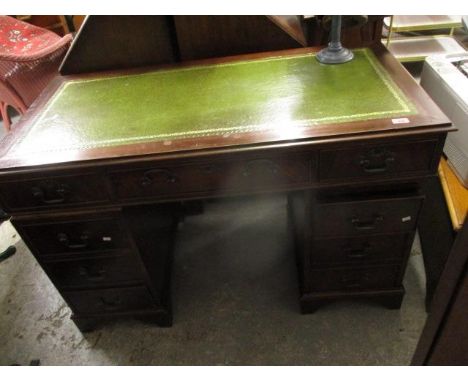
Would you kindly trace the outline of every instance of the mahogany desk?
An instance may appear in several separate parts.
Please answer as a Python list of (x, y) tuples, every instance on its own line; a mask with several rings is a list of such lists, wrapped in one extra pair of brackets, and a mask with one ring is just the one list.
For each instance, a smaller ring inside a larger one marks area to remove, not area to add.
[(450, 129), (449, 121), (399, 63), (380, 45), (355, 51), (356, 59), (344, 65), (324, 66), (315, 61), (316, 48), (307, 48), (208, 60), (134, 71), (60, 77), (52, 83), (21, 121), (16, 130), (3, 141), (0, 162), (0, 202), (26, 243), (73, 311), (76, 324), (84, 330), (108, 317), (135, 316), (151, 319), (160, 325), (171, 325), (170, 290), (171, 253), (177, 225), (185, 201), (266, 192), (288, 192), (290, 228), (295, 239), (300, 285), (300, 304), (303, 312), (311, 312), (324, 302), (347, 297), (377, 299), (393, 309), (400, 306), (404, 292), (402, 281), (424, 195), (420, 186), (423, 180), (435, 176), (446, 134)]

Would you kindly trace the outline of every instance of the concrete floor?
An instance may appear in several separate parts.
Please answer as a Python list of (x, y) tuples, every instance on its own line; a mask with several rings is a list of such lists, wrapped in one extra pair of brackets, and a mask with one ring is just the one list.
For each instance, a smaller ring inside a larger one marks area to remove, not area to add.
[[(179, 232), (173, 274), (174, 327), (160, 328), (136, 321), (117, 322), (85, 335), (81, 334), (70, 319), (70, 311), (21, 240), (17, 245), (18, 253), (0, 264), (0, 365), (27, 364), (33, 359), (40, 359), (42, 365), (370, 365), (408, 365), (426, 318), (424, 307), (424, 278), (420, 251), (415, 245), (404, 281), (407, 292), (401, 310), (391, 310), (365, 302), (340, 302), (324, 307), (312, 315), (299, 315), (297, 276), (289, 238), (286, 233), (286, 199), (284, 195), (220, 201), (208, 204), (204, 214), (187, 218)], [(5, 223), (0, 233), (0, 250), (11, 241), (19, 240)]]

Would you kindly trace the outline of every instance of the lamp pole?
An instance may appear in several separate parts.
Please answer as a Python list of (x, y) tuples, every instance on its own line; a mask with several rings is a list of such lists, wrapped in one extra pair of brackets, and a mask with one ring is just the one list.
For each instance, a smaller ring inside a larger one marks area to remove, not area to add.
[(327, 47), (323, 49), (318, 53), (316, 57), (319, 62), (326, 64), (338, 64), (347, 62), (353, 59), (354, 55), (350, 50), (343, 47), (341, 43), (341, 16), (332, 16), (332, 21), (330, 35), (331, 39)]

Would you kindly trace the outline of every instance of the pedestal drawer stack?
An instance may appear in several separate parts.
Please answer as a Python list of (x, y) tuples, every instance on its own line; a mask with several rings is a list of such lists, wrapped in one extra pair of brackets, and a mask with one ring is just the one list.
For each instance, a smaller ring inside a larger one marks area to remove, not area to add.
[[(165, 208), (159, 207), (152, 216), (145, 216), (156, 207), (146, 207), (144, 211), (139, 208), (99, 210), (98, 214), (94, 211), (60, 212), (54, 214), (29, 216), (14, 219), (13, 223), (28, 246), (72, 310), (75, 323), (84, 331), (92, 329), (95, 324), (104, 320), (121, 316), (139, 316), (153, 320), (162, 326), (170, 326), (172, 322), (169, 293), (170, 265), (176, 225), (176, 218)], [(141, 242), (140, 230), (152, 230), (150, 234)], [(143, 214), (146, 220), (141, 221)]]
[(312, 312), (325, 302), (346, 297), (364, 297), (379, 300), (391, 308), (399, 308), (404, 294), (402, 281), (417, 226), (418, 217), (424, 197), (419, 194), (421, 180), (435, 171), (440, 153), (440, 142), (436, 138), (423, 140), (377, 141), (373, 143), (355, 142), (339, 149), (320, 150), (318, 176), (321, 187), (311, 190), (292, 193), (289, 198), (289, 217), (295, 240), (301, 287), (301, 307), (303, 312)]
[(322, 198), (320, 192), (301, 192), (291, 195), (289, 202), (289, 215), (295, 232), (296, 250), (301, 281), (301, 308), (304, 313), (312, 312), (325, 302), (345, 297), (369, 297), (377, 299), (392, 308), (399, 308), (404, 294), (402, 283), (408, 257), (414, 237), (417, 219), (423, 198), (417, 195), (410, 196), (396, 195), (391, 197), (375, 194), (372, 199), (362, 200), (355, 193), (345, 198)]

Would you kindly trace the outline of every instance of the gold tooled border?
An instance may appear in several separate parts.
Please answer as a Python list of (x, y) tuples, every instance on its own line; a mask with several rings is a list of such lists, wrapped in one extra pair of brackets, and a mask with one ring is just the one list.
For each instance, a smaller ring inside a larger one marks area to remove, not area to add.
[[(363, 53), (379, 77), (400, 105), (402, 109), (376, 112), (361, 113), (344, 116), (314, 118), (287, 122), (293, 128), (305, 128), (312, 125), (317, 125), (326, 122), (350, 122), (360, 120), (369, 120), (382, 118), (415, 114), (416, 109), (397, 86), (370, 50), (365, 48), (354, 50)], [(88, 144), (81, 144), (44, 150), (38, 150), (33, 152), (49, 152), (96, 148), (114, 146), (121, 144), (126, 144), (170, 139), (175, 138), (191, 138), (231, 134), (266, 131), (273, 130), (270, 123), (214, 128), (200, 130), (160, 134), (154, 134), (136, 137), (108, 139)], [(253, 60), (187, 67), (161, 70), (137, 74), (84, 80), (72, 80), (62, 84), (55, 94), (47, 103), (43, 113), (34, 123), (32, 130), (40, 123), (52, 106), (54, 102), (67, 87), (73, 84), (101, 81), (108, 81), (117, 78), (144, 76), (159, 74), (175, 71), (191, 71), (216, 67), (221, 67), (260, 63), (267, 61), (288, 60), (317, 55), (314, 52), (305, 54), (288, 56), (278, 56)], [(17, 147), (20, 151), (22, 141)]]

